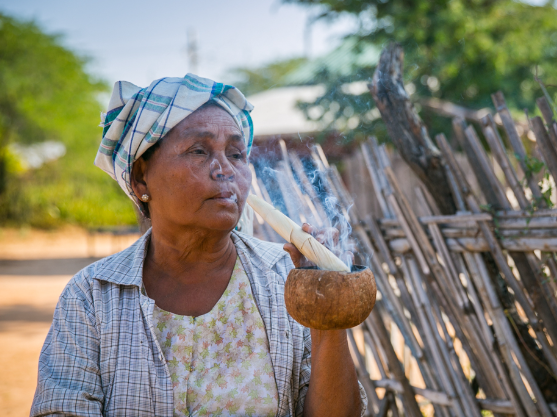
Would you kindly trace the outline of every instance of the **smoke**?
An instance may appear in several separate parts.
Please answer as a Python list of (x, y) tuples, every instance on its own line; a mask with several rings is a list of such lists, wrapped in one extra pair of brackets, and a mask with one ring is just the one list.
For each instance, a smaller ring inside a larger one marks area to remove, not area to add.
[(316, 237), (321, 241), (343, 261), (351, 268), (353, 263), (352, 254), (354, 245), (350, 237), (352, 229), (349, 220), (349, 211), (352, 206), (343, 206), (330, 179), (331, 170), (313, 158), (305, 158), (301, 159), (296, 155), (283, 153), (282, 157), (274, 152), (266, 152), (254, 161), (255, 170), (260, 191), (263, 197), (269, 199), (272, 204), (298, 224), (308, 223), (314, 228)]
[(330, 226), (338, 231), (338, 239), (336, 242), (332, 233), (326, 233), (324, 237), (325, 243), (328, 248), (332, 248), (333, 252), (344, 262), (351, 268), (353, 264), (352, 254), (354, 250), (355, 244), (350, 240), (352, 229), (349, 220), (349, 212), (352, 206), (344, 207), (340, 202), (331, 189), (322, 185), (327, 183), (326, 174), (316, 168), (311, 174), (320, 181), (321, 189), (318, 195), (324, 207), (327, 217), (327, 222)]

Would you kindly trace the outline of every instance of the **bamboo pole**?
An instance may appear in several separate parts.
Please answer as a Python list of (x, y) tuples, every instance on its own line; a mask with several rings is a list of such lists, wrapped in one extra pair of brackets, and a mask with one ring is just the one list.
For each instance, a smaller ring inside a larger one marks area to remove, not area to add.
[(373, 156), (371, 152), (369, 143), (361, 143), (361, 151), (372, 182), (373, 187), (376, 192), (375, 194), (383, 215), (385, 217), (393, 217), (382, 192), (382, 186), (378, 177), (377, 172), (378, 170)]
[[(497, 378), (497, 372), (492, 361), (496, 361), (498, 365), (499, 358), (489, 354), (487, 346), (493, 346), (494, 339), (489, 329), (484, 315), (483, 310), (473, 285), (468, 276), (461, 257), (458, 257), (460, 264), (462, 273), (466, 275), (468, 285), (467, 289), (476, 311), (475, 324), (474, 317), (464, 315), (462, 322), (462, 330), (457, 323), (456, 317), (452, 317), (451, 321), (464, 349), (467, 353), (473, 367), (476, 371), (476, 376), (487, 395), (493, 395), (500, 398), (505, 397), (505, 392), (499, 384)], [(449, 173), (455, 186), (452, 190), (457, 206), (460, 210), (464, 211), (467, 207), (457, 202), (464, 200), (450, 167), (445, 161), (443, 161), (448, 175)], [(478, 327), (483, 329), (483, 336), (477, 332)], [(450, 309), (446, 309), (446, 312), (451, 316)], [(443, 135), (440, 139), (444, 139)]]
[[(433, 242), (437, 252), (443, 261), (448, 279), (448, 281), (452, 291), (460, 305), (459, 306), (461, 310), (466, 311), (471, 308), (469, 301), (462, 287), (458, 273), (444, 239), (443, 238), (439, 227), (436, 223), (428, 225), (430, 233), (433, 238)], [(415, 190), (418, 201), (425, 215), (431, 215), (431, 210), (421, 188), (417, 187)]]
[(359, 350), (353, 335), (352, 328), (347, 331), (348, 338), (351, 348), (351, 350), (356, 358), (356, 368), (358, 372), (359, 379), (362, 384), (370, 402), (372, 406), (374, 413), (378, 413), (380, 408), (381, 403), (376, 393), (375, 387), (374, 383), (369, 374), (366, 368), (365, 361), (362, 356)]
[[(508, 239), (500, 239), (501, 248), (515, 253), (522, 252), (528, 253), (535, 250), (544, 251), (555, 251), (557, 248), (555, 239), (517, 238), (512, 237)], [(462, 253), (463, 252), (490, 252), (490, 247), (487, 241), (481, 237), (477, 238), (465, 237), (452, 237), (445, 239), (448, 249), (452, 252)], [(407, 238), (389, 234), (388, 247), (396, 253), (403, 254), (413, 249)], [(554, 296), (555, 291), (547, 282), (549, 290), (548, 296)], [(553, 278), (547, 276), (544, 280), (548, 281)], [(400, 232), (395, 234), (400, 236), (404, 232)], [(540, 277), (544, 276), (540, 273)]]
[(466, 416), (471, 416), (475, 415), (481, 417), (481, 412), (474, 395), (463, 371), (458, 357), (456, 353), (452, 339), (448, 331), (440, 309), (436, 303), (432, 303), (432, 307), (433, 319), (437, 322), (437, 326), (442, 329), (442, 335), (438, 333), (439, 343), (443, 343), (443, 339), (440, 337), (444, 335), (444, 341), (446, 348), (444, 351), (446, 356), (446, 360), (449, 365), (449, 369), (456, 388), (460, 393), (462, 397), (462, 402), (465, 408)]
[[(450, 301), (451, 299), (450, 291), (446, 287), (446, 277), (444, 278), (443, 272), (435, 260), (431, 264), (435, 272), (434, 276), (438, 277), (438, 282), (443, 290), (443, 291)], [(393, 175), (388, 169), (383, 169), (388, 178), (393, 190), (397, 191), (398, 187)], [(401, 200), (405, 207), (410, 207), (402, 195)], [(425, 239), (420, 240), (427, 243), (421, 248), (425, 247), (428, 248), (429, 243), (426, 237)], [(418, 234), (423, 233), (423, 232), (418, 226), (412, 229), (416, 230)], [(410, 209), (404, 211), (410, 212), (409, 218), (412, 218), (413, 214)], [(450, 306), (455, 306), (452, 302), (447, 304)], [(430, 246), (429, 249), (430, 253), (434, 253)], [(452, 316), (457, 317), (460, 315), (456, 313)], [(394, 207), (396, 207), (396, 200), (393, 204)], [(399, 218), (404, 221), (404, 216)], [(417, 250), (413, 248), (414, 252)], [(413, 223), (416, 223), (415, 219)], [(400, 192), (397, 194), (401, 194)]]
[(328, 217), (323, 207), (320, 199), (316, 192), (315, 188), (309, 180), (303, 166), (303, 164), (298, 155), (294, 153), (289, 154), (291, 164), (299, 180), (304, 191), (309, 197), (317, 213), (316, 217), (324, 224), (322, 225), (328, 224)]
[[(393, 172), (388, 166), (384, 171), (397, 197), (393, 202), (393, 206), (397, 205), (399, 200), (405, 212), (401, 210), (399, 221), (408, 222), (409, 230), (407, 236), (414, 252), (423, 251), (424, 255), (427, 259), (427, 263), (437, 281), (448, 300), (454, 299), (456, 302), (459, 298), (450, 282), (452, 282), (438, 262), (436, 254), (427, 236), (418, 221), (417, 217), (413, 212), (408, 201), (402, 193), (399, 187)], [(412, 235), (419, 244), (419, 248), (412, 244)], [(430, 274), (424, 270), (424, 275)]]
[[(391, 315), (399, 327), (404, 337), (407, 344), (410, 348), (417, 359), (421, 359), (423, 354), (415, 337), (405, 318), (403, 310), (399, 300), (395, 295), (382, 268), (381, 264), (378, 262), (379, 257), (361, 225), (361, 222), (357, 212), (354, 208), (353, 213), (354, 221), (352, 225), (354, 232), (359, 238), (363, 251), (369, 254), (380, 292), (386, 296), (387, 306)], [(342, 189), (345, 186), (339, 181), (335, 181), (335, 185)], [(350, 206), (352, 201), (345, 202)]]
[[(392, 207), (394, 208), (398, 218), (402, 223), (404, 228), (406, 229), (406, 234), (411, 241), (413, 237), (413, 231), (410, 230), (409, 226), (404, 226), (407, 225), (405, 216), (398, 205), (397, 199), (394, 198), (394, 194), (388, 195), (388, 197)], [(429, 341), (429, 346), (435, 350), (434, 340), (431, 339), (432, 332), (427, 330), (431, 324), (426, 322), (422, 316), (421, 323), (422, 321), (422, 328), (426, 330), (426, 335), (431, 335), (428, 337)], [(384, 171), (394, 192), (396, 192), (400, 195), (396, 182), (389, 174), (390, 168), (387, 166)], [(421, 252), (419, 247), (414, 242), (413, 249), (415, 253), (420, 254)], [(438, 362), (437, 367), (437, 371), (444, 375), (444, 369)], [(433, 352), (433, 358), (437, 358), (440, 354)], [(444, 378), (444, 384), (448, 383), (447, 374)], [(445, 285), (446, 278), (441, 278), (440, 277)], [(407, 204), (402, 197), (401, 198), (403, 204)], [(439, 275), (440, 271), (437, 267), (437, 275)]]
[(494, 123), (490, 115), (482, 118), (482, 125), (484, 134), (494, 156), (505, 175), (507, 181), (514, 194), (517, 199), (519, 206), (522, 210), (530, 209), (531, 205), (527, 200), (523, 189), (517, 178), (516, 174), (513, 169), (499, 137), (492, 127)]
[(537, 140), (537, 145), (540, 146), (542, 157), (544, 160), (549, 171), (555, 180), (557, 181), (557, 150), (553, 146), (550, 138), (541, 118), (537, 116), (531, 119), (532, 127)]
[(405, 375), (401, 365), (391, 345), (389, 335), (376, 309), (374, 309), (366, 321), (370, 320), (370, 326), (373, 326), (378, 335), (379, 340), (383, 348), (388, 360), (389, 366), (395, 378), (402, 386), (402, 391), (401, 395), (407, 417), (421, 417), (422, 415), (415, 398), (415, 393), (413, 389)]
[[(456, 179), (462, 193), (466, 195), (470, 193), (470, 189), (465, 178), (460, 170), (448, 145), (444, 137), (440, 137), (438, 143), (442, 152)], [(522, 406), (518, 396), (516, 395), (510, 379), (502, 368), (493, 352), (493, 346), (491, 346), (492, 354), (495, 358), (494, 364), (499, 367), (499, 375), (518, 413), (521, 417), (526, 415), (522, 409)], [(499, 305), (498, 299), (488, 280), (486, 280), (487, 285), (485, 286), (480, 281), (476, 281), (476, 286), (478, 287), (480, 294), (485, 294), (484, 301), (484, 306), (489, 307), (489, 302)], [(522, 380), (515, 380), (512, 382), (516, 383), (517, 390), (523, 392), (527, 392)], [(478, 277), (481, 275), (474, 272), (475, 264), (469, 265), (470, 268), (474, 266), (470, 271), (472, 277)], [(532, 412), (537, 413), (535, 409), (532, 410), (533, 405), (528, 403), (528, 409)], [(505, 336), (501, 335), (501, 342), (505, 344)], [(491, 314), (493, 320), (498, 318)], [(465, 252), (464, 257), (468, 256)], [(486, 271), (484, 266), (483, 271)], [(505, 361), (508, 361), (508, 356)]]
[(548, 131), (550, 139), (554, 149), (557, 149), (557, 125), (553, 117), (553, 112), (550, 105), (544, 95), (536, 100), (537, 105), (548, 127)]
[[(482, 257), (477, 258), (468, 253), (464, 253), (463, 257), (471, 278), (471, 282), (476, 286), (479, 295), (489, 317), (494, 321), (491, 303), (493, 298), (496, 308), (500, 307), (497, 297), (490, 284), (486, 287), (480, 273), (487, 274)], [(500, 356), (495, 352), (496, 340), (491, 337), (487, 339), (490, 343), (486, 343), (489, 353), (488, 357), (492, 359), (492, 362), (496, 369), (496, 374), (501, 383), (501, 388), (506, 396), (510, 399), (516, 409), (518, 414), (522, 416), (525, 415), (520, 401), (512, 384), (512, 382), (508, 374), (500, 360)], [(481, 269), (478, 263), (481, 262)], [(497, 394), (501, 397), (503, 395)]]
[[(362, 249), (370, 254), (372, 262), (379, 278), (378, 285), (380, 292), (385, 295), (386, 306), (391, 306), (390, 314), (395, 320), (408, 346), (417, 360), (425, 382), (436, 390), (437, 384), (434, 375), (428, 365), (427, 352), (421, 350), (403, 313), (398, 300), (384, 275), (380, 264), (377, 263), (378, 257), (375, 253), (366, 233), (362, 229), (358, 214), (356, 208), (353, 210), (354, 230), (360, 238), (360, 243), (364, 244)], [(347, 207), (352, 205), (351, 198), (346, 191), (337, 170), (329, 170), (331, 177), (331, 182), (337, 189), (337, 193), (346, 197), (343, 200)], [(400, 276), (397, 272), (395, 276), (399, 285), (399, 289), (404, 300), (408, 302), (410, 299), (405, 285), (401, 285)], [(410, 302), (405, 305), (412, 311), (416, 311)], [(439, 415), (443, 416), (445, 414), (443, 410), (439, 410)], [(384, 187), (389, 190), (391, 188)]]
[(473, 126), (468, 126), (465, 130), (465, 136), (472, 151), (475, 155), (482, 169), (484, 177), (491, 188), (495, 196), (493, 201), (497, 201), (498, 207), (506, 210), (510, 210), (511, 206), (503, 188), (493, 173), (491, 164), (486, 154), (474, 129)]
[[(495, 212), (495, 216), (484, 212), (468, 214), (445, 215), (423, 216), (418, 218), (419, 222), (425, 225), (432, 223), (451, 224), (476, 222), (479, 221), (491, 221), (497, 219), (497, 229), (526, 229), (526, 231), (534, 229), (542, 229), (544, 228), (553, 229), (557, 228), (557, 217), (536, 215), (535, 211), (531, 216), (521, 215), (520, 212), (514, 212), (508, 215), (499, 215)], [(394, 227), (399, 225), (398, 221), (393, 218), (384, 218), (377, 221), (382, 225)]]
[[(550, 417), (551, 413), (547, 404), (536, 381), (531, 373), (514, 337), (504, 314), (500, 320), (493, 322), (498, 324), (495, 328), (498, 334), (499, 343), (502, 344), (502, 352), (506, 358), (507, 365), (511, 371), (516, 374), (514, 367), (516, 366), (512, 358), (511, 351), (517, 359), (520, 365), (521, 371), (531, 388), (536, 398), (536, 404), (541, 414), (545, 417)], [(451, 166), (456, 178), (461, 181), (460, 186), (461, 190), (466, 197), (466, 201), (472, 212), (480, 212), (479, 206), (474, 196), (470, 193), (470, 189), (459, 168), (447, 143), (442, 140), (440, 146), (446, 160)], [(489, 245), (492, 253), (499, 269), (506, 278), (512, 274), (501, 251), (494, 236), (485, 222), (477, 222)], [(538, 415), (538, 412), (532, 407), (530, 402), (526, 401), (527, 396), (524, 392), (525, 388), (517, 374), (515, 380), (513, 381), (518, 392), (522, 397), (523, 405), (528, 409), (528, 415)], [(524, 310), (533, 326), (537, 326), (537, 320), (531, 308), (530, 311)], [(517, 290), (513, 289), (518, 300), (519, 293), (524, 299), (524, 306), (529, 307), (529, 305), (519, 287), (515, 283)]]
[[(515, 276), (510, 269), (493, 232), (486, 222), (480, 221), (478, 225), (488, 244), (489, 248), (500, 271), (503, 275), (506, 281), (514, 291), (516, 299), (520, 303), (530, 322), (533, 327), (538, 326), (538, 320), (531, 303), (527, 298)], [(471, 148), (482, 167), (485, 176), (493, 191), (496, 196), (498, 205), (504, 209), (511, 209), (510, 204), (506, 195), (495, 175), (485, 153), (473, 128), (470, 125), (466, 130), (466, 137)], [(472, 212), (477, 213), (481, 211), (478, 203), (472, 194), (468, 192), (467, 202)], [(522, 277), (527, 275), (522, 271)]]
[(385, 195), (392, 193), (390, 185), (385, 175), (384, 174), (384, 170), (386, 167), (390, 167), (390, 161), (387, 154), (384, 146), (379, 146), (375, 138), (373, 136), (370, 140), (371, 148), (377, 162), (378, 169), (377, 173), (381, 183), (382, 191)]
[[(497, 196), (488, 179), (483, 173), (485, 169), (485, 165), (479, 160), (477, 155), (472, 148), (467, 137), (466, 131), (468, 126), (463, 120), (453, 119), (453, 130), (456, 138), (457, 138), (460, 145), (464, 151), (471, 168), (472, 173), (476, 179), (482, 193), (488, 202), (497, 201)], [(495, 209), (502, 209), (499, 207), (492, 207)]]
[[(537, 264), (534, 254), (530, 252), (525, 254), (528, 265), (534, 274), (523, 273), (524, 268), (521, 268), (520, 272), (530, 293), (537, 312), (543, 320), (547, 330), (554, 341), (557, 337), (557, 306), (552, 307), (553, 303), (544, 294), (547, 290), (547, 285), (544, 286), (541, 276), (541, 272)], [(492, 127), (495, 124), (490, 116), (486, 116), (482, 121), (484, 132), (492, 151), (496, 158), (504, 173), (508, 183), (517, 199), (519, 205), (522, 210), (527, 210), (531, 208), (530, 204), (527, 200), (523, 190), (517, 179), (500, 139)], [(550, 348), (545, 335), (540, 328), (535, 328), (537, 339), (544, 348), (546, 358), (554, 373), (557, 368), (557, 359)], [(542, 291), (542, 287), (546, 287), (546, 291)]]
[(420, 274), (411, 259), (409, 265), (410, 272), (409, 276), (413, 283), (413, 287), (416, 291), (416, 296), (419, 307), (418, 312), (425, 332), (425, 336), (432, 351), (432, 355), (441, 379), (442, 385), (449, 398), (452, 401), (458, 401), (458, 403), (453, 405), (453, 409), (457, 415), (464, 415), (463, 410), (468, 408), (460, 397), (459, 393), (455, 388), (454, 381), (449, 372), (452, 368), (447, 358), (446, 348), (440, 340), (435, 321), (431, 313), (431, 305), (425, 292), (421, 281)]
[(518, 157), (518, 160), (525, 175), (528, 184), (534, 198), (541, 202), (542, 198), (542, 194), (537, 181), (527, 165), (527, 154), (523, 144), (517, 131), (514, 122), (506, 104), (503, 93), (500, 91), (492, 95), (492, 100), (497, 111), (501, 119), (504, 128), (512, 148)]

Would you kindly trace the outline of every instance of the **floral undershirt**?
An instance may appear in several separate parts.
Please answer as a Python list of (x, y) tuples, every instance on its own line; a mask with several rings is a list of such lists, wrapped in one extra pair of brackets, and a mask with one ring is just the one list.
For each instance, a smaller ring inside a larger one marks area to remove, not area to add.
[(179, 315), (162, 310), (155, 305), (153, 315), (155, 333), (167, 362), (174, 390), (174, 416), (275, 416), (278, 409), (278, 393), (269, 351), (269, 345), (263, 322), (253, 297), (248, 278), (238, 257), (228, 285), (220, 299), (210, 312), (197, 317)]

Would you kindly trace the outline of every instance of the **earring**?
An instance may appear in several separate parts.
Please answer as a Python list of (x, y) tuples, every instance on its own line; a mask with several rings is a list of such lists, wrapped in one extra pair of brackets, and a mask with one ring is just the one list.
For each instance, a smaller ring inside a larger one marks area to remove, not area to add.
[(140, 199), (144, 202), (148, 202), (150, 200), (150, 196), (146, 194), (143, 194)]

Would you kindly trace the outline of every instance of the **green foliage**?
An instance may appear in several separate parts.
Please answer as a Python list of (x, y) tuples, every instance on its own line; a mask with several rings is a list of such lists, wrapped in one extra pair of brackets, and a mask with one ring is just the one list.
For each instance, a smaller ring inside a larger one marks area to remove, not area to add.
[(308, 60), (302, 57), (276, 61), (254, 68), (243, 67), (232, 69), (229, 76), (234, 80), (231, 82), (247, 96), (282, 85), (281, 81), (283, 77), (303, 64)]
[[(525, 170), (523, 182), (525, 187), (527, 187), (528, 179), (529, 177), (536, 176), (545, 170), (542, 178), (538, 183), (541, 191), (541, 195), (538, 199), (533, 197), (533, 203), (530, 211), (532, 213), (536, 210), (543, 207), (550, 208), (554, 207), (551, 197), (553, 190), (550, 179), (550, 174), (545, 163), (533, 156), (526, 155), (524, 159)], [(519, 161), (521, 156), (515, 153), (515, 156)]]
[[(322, 16), (333, 19), (341, 14), (352, 14), (358, 18), (359, 24), (352, 35), (361, 45), (372, 44), (380, 47), (390, 41), (400, 42), (405, 51), (405, 75), (407, 83), (412, 83), (416, 96), (440, 98), (472, 108), (492, 107), (490, 94), (498, 90), (503, 91), (511, 108), (518, 109), (528, 108), (533, 109), (534, 99), (542, 93), (533, 77), (536, 67), (547, 85), (557, 84), (557, 11), (549, 2), (544, 6), (534, 6), (512, 0), (282, 0), (287, 3), (295, 3), (320, 8)], [(347, 106), (355, 110), (366, 107), (362, 102), (370, 100), (369, 95), (358, 97), (346, 95), (340, 97), (332, 91), (341, 83), (363, 80), (371, 80), (374, 68), (370, 67), (354, 68), (352, 76), (340, 79), (334, 74), (322, 74), (322, 79), (328, 86), (327, 101), (334, 100), (340, 105), (339, 117)], [(362, 120), (358, 130), (366, 133), (381, 128), (380, 121), (373, 122)], [(424, 112), (424, 120), (431, 128), (446, 127), (432, 115)], [(314, 104), (321, 107), (324, 103), (318, 101)]]
[[(93, 162), (100, 139), (101, 129), (97, 126), (102, 106), (98, 100), (99, 95), (107, 90), (106, 85), (90, 76), (85, 70), (87, 61), (62, 46), (60, 37), (43, 33), (37, 25), (31, 22), (24, 23), (0, 13), (0, 225), (18, 225), (27, 224), (40, 227), (53, 227), (65, 222), (69, 222), (85, 226), (91, 226), (134, 223), (135, 219), (131, 203), (111, 178), (94, 166)], [(66, 148), (66, 154), (58, 160), (49, 162), (36, 169), (24, 168), (11, 151), (9, 145), (15, 143), (26, 145), (46, 140), (62, 142)]]

